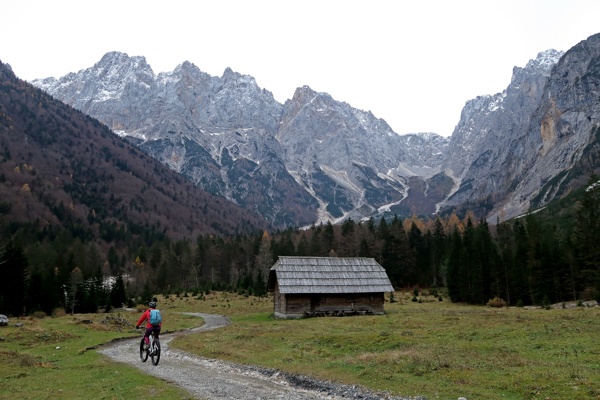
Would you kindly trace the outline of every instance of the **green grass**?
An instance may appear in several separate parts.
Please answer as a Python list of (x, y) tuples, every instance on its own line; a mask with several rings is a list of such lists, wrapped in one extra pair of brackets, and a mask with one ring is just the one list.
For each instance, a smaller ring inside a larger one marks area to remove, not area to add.
[[(423, 297), (421, 303), (412, 302), (412, 293), (395, 293), (396, 303), (385, 303), (386, 315), (377, 316), (337, 317), (292, 320), (272, 319), (273, 300), (215, 292), (201, 298), (172, 296), (159, 299), (159, 307), (163, 313), (165, 332), (199, 326), (202, 320), (179, 313), (188, 311), (228, 315), (234, 323), (222, 329), (184, 336), (173, 340), (172, 345), (204, 356), (267, 367), (333, 381), (361, 385), (376, 391), (389, 391), (396, 395), (409, 396), (423, 395), (430, 399), (455, 399), (461, 396), (471, 399), (600, 399), (600, 346), (598, 339), (600, 324), (600, 308), (547, 309), (495, 308), (459, 305)], [(107, 314), (11, 319), (9, 327), (0, 328), (0, 399), (187, 399), (186, 393), (170, 384), (143, 374), (134, 368), (112, 362), (91, 349), (116, 338), (141, 336), (132, 328), (141, 312), (123, 312)], [(23, 327), (14, 327), (15, 322), (23, 323)]]
[(174, 345), (207, 357), (224, 359), (244, 364), (253, 364), (324, 379), (365, 386), (374, 390), (386, 391), (405, 396), (423, 395), (430, 399), (455, 399), (461, 396), (472, 399), (600, 399), (600, 345), (597, 340), (600, 324), (600, 308), (546, 309), (496, 308), (459, 305), (431, 300), (418, 303), (410, 301), (412, 294), (395, 295), (401, 302), (385, 304), (386, 314), (381, 316), (336, 317), (293, 320), (276, 320), (271, 317), (272, 303), (265, 311), (249, 314), (232, 313), (233, 324), (221, 330), (178, 338)]
[[(0, 328), (0, 399), (146, 399), (150, 398), (163, 399), (181, 399), (189, 397), (184, 391), (165, 382), (141, 373), (137, 369), (109, 361), (92, 349), (97, 346), (117, 338), (142, 336), (133, 327), (141, 313), (135, 312), (121, 312), (121, 313), (77, 315), (56, 317), (10, 319), (10, 326)], [(202, 321), (198, 318), (177, 314), (168, 309), (164, 313), (174, 328), (181, 329), (201, 325)], [(137, 352), (132, 351), (131, 358), (138, 358)], [(21, 327), (14, 326), (22, 323)]]

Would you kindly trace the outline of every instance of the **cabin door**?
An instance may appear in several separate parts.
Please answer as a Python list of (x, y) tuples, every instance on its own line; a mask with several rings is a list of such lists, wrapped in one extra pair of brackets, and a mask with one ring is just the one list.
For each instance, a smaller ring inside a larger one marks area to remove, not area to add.
[(316, 295), (312, 295), (310, 299), (311, 301), (310, 310), (311, 312), (315, 312), (320, 306), (320, 296)]

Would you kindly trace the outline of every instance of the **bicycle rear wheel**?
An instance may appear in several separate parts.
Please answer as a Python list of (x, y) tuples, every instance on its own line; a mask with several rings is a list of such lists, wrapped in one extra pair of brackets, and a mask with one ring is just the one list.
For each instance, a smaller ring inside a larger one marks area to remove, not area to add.
[(148, 358), (148, 352), (145, 348), (145, 343), (144, 338), (142, 338), (140, 344), (140, 358), (142, 362), (146, 362)]
[(155, 339), (154, 342), (154, 352), (152, 352), (150, 356), (152, 361), (153, 365), (158, 365), (160, 358), (161, 353), (161, 349), (159, 340)]

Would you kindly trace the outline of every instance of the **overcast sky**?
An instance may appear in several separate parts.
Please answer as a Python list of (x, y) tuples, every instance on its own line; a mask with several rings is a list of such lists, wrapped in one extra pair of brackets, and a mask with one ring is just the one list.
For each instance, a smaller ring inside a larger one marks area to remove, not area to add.
[(446, 136), (451, 135), (466, 101), (480, 95), (500, 93), (509, 84), (514, 66), (523, 67), (540, 52), (549, 49), (566, 50), (600, 30), (600, 0), (476, 0), (404, 1), (304, 0), (300, 1), (224, 0), (172, 0), (166, 1), (142, 0), (69, 1), (65, 0), (2, 1), (0, 29), (0, 60), (11, 65), (17, 77), (28, 80), (52, 76), (57, 77), (91, 67), (108, 51), (121, 51), (133, 56), (144, 56), (155, 72), (171, 71), (187, 59), (212, 76), (221, 76), (227, 66), (237, 72), (253, 76), (259, 86), (272, 92), (280, 103), (292, 97), (296, 88), (305, 85), (385, 119), (396, 133), (433, 132)]

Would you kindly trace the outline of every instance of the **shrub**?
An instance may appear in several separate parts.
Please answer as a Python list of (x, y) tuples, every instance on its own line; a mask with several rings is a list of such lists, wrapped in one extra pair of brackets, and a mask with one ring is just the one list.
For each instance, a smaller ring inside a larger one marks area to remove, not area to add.
[(548, 310), (552, 308), (551, 307), (549, 300), (547, 296), (544, 296), (541, 303), (541, 307)]
[(52, 316), (55, 317), (63, 317), (67, 314), (66, 313), (64, 309), (65, 308), (57, 308), (52, 311)]
[(581, 300), (586, 301), (594, 300), (597, 296), (597, 292), (595, 288), (591, 287), (586, 287), (581, 294)]
[(517, 305), (515, 306), (519, 307), (523, 307), (524, 305), (522, 300), (520, 298), (517, 302)]
[(42, 319), (46, 317), (46, 313), (43, 311), (36, 311), (31, 315), (35, 318), (38, 319)]
[(487, 304), (489, 307), (500, 308), (506, 307), (507, 305), (506, 301), (498, 297), (494, 297), (494, 298), (489, 300)]

